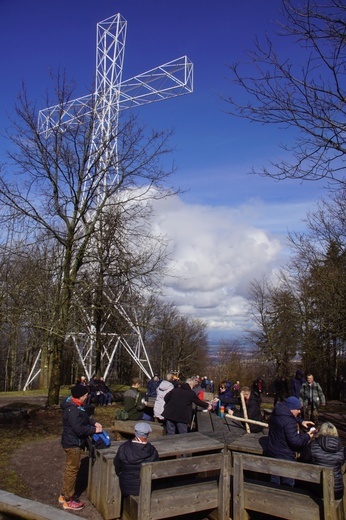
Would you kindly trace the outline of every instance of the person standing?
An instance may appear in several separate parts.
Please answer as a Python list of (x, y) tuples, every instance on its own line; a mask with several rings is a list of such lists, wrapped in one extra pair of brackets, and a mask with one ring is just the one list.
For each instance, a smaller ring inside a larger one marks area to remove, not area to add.
[(314, 377), (311, 373), (307, 375), (307, 379), (306, 383), (303, 383), (300, 390), (300, 394), (299, 398), (303, 406), (303, 416), (305, 420), (309, 420), (313, 422), (317, 427), (318, 421), (318, 413), (320, 405), (325, 406), (326, 402), (321, 386), (316, 382), (314, 381)]
[(273, 385), (274, 389), (274, 406), (276, 405), (278, 401), (283, 402), (285, 397), (287, 397), (288, 391), (287, 382), (285, 377), (283, 376), (278, 376), (274, 381)]
[[(314, 433), (307, 433), (300, 431), (298, 426), (301, 425), (306, 428), (314, 424), (310, 421), (304, 421), (299, 417), (302, 406), (298, 398), (291, 396), (284, 402), (278, 402), (274, 409), (269, 422), (269, 429), (267, 455), (276, 459), (291, 460), (296, 460), (296, 453), (302, 450), (310, 441)], [(271, 475), (271, 482), (278, 484), (285, 484), (293, 487), (295, 482), (293, 478), (282, 477), (275, 475)]]
[(149, 381), (147, 385), (146, 396), (147, 399), (152, 398), (156, 398), (157, 396), (157, 389), (161, 382), (159, 377), (156, 373)]
[(196, 384), (196, 380), (189, 378), (179, 387), (174, 388), (164, 396), (165, 404), (162, 415), (166, 420), (166, 429), (167, 435), (172, 435), (176, 433), (176, 429), (180, 433), (188, 433), (188, 425), (191, 424), (192, 416), (192, 404), (202, 407), (200, 408), (211, 410), (212, 406), (208, 403), (199, 399), (193, 389)]
[(138, 496), (140, 489), (140, 468), (142, 463), (153, 462), (159, 460), (158, 452), (154, 446), (148, 442), (148, 436), (152, 430), (148, 423), (139, 422), (135, 426), (135, 437), (121, 444), (113, 461), (116, 473), (119, 478), (120, 489), (124, 497), (131, 495)]
[(266, 384), (262, 377), (259, 377), (253, 382), (252, 387), (252, 392), (259, 397), (260, 401), (262, 401), (262, 395), (265, 394), (266, 394)]
[(165, 420), (162, 414), (165, 404), (164, 398), (166, 394), (174, 388), (172, 381), (174, 376), (170, 373), (167, 373), (165, 379), (161, 381), (157, 389), (157, 396), (154, 405), (154, 417), (161, 421)]
[(292, 379), (290, 388), (291, 394), (291, 395), (296, 397), (299, 398), (300, 396), (300, 390), (303, 383), (306, 383), (303, 373), (299, 368), (295, 373), (295, 377)]
[(62, 486), (62, 491), (59, 497), (59, 502), (64, 509), (77, 511), (82, 509), (84, 505), (75, 494), (75, 488), (78, 472), (80, 465), (81, 454), (86, 445), (87, 438), (95, 433), (102, 433), (102, 425), (91, 418), (89, 416), (83, 406), (88, 396), (88, 388), (82, 385), (77, 385), (71, 388), (71, 397), (67, 398), (61, 405), (63, 412), (63, 429), (61, 439), (61, 443), (66, 456), (66, 461)]

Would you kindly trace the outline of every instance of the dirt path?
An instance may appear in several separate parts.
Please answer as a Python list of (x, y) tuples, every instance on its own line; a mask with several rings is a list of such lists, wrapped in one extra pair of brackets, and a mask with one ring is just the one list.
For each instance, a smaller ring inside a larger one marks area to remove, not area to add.
[[(12, 467), (20, 477), (30, 490), (30, 499), (50, 505), (59, 508), (58, 501), (64, 466), (64, 458), (65, 456), (60, 444), (60, 435), (54, 439), (36, 442), (18, 449), (12, 457)], [(73, 513), (83, 518), (90, 520), (103, 520), (103, 518), (89, 501), (86, 494), (87, 481), (79, 479), (79, 488), (82, 492), (80, 496), (85, 505), (84, 510)], [(87, 455), (82, 458), (81, 468), (83, 475), (87, 474), (87, 467), (89, 460)]]

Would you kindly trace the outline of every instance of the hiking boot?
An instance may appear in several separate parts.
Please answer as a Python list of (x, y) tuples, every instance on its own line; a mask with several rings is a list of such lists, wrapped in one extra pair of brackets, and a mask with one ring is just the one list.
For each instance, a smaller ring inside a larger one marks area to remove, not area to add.
[(65, 502), (65, 498), (63, 494), (60, 494), (59, 498), (58, 499), (59, 504), (61, 504), (61, 505)]
[(73, 510), (77, 511), (83, 509), (84, 505), (84, 504), (77, 499), (72, 500), (71, 498), (71, 500), (67, 502), (65, 501), (63, 504), (63, 509), (68, 510)]

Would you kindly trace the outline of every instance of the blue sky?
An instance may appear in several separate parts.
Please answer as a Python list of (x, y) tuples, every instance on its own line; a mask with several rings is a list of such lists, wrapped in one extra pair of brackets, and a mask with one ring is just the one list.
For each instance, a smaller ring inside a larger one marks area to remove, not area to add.
[[(185, 191), (181, 196), (157, 204), (155, 226), (169, 238), (171, 258), (170, 273), (164, 280), (165, 294), (177, 304), (183, 313), (206, 320), (211, 337), (227, 337), (240, 334), (248, 323), (247, 288), (250, 281), (265, 274), (273, 277), (286, 258), (285, 236), (288, 231), (304, 229), (303, 218), (323, 194), (322, 184), (287, 181), (281, 183), (248, 174), (252, 167), (256, 169), (282, 157), (281, 142), (289, 143), (293, 135), (276, 127), (263, 127), (227, 115), (228, 107), (222, 97), (232, 94), (234, 88), (227, 65), (245, 59), (245, 51), (251, 48), (256, 34), (260, 37), (266, 32), (273, 35), (280, 5), (280, 0), (215, 1), (195, 0), (168, 2), (161, 0), (58, 0), (0, 0), (0, 62), (2, 73), (0, 104), (0, 133), (7, 125), (7, 114), (11, 115), (22, 80), (26, 83), (30, 97), (43, 109), (46, 90), (53, 87), (48, 73), (62, 68), (77, 82), (77, 97), (89, 93), (95, 73), (96, 23), (120, 12), (128, 23), (123, 80), (186, 54), (194, 64), (194, 93), (138, 109), (140, 119), (150, 127), (158, 129), (176, 129), (171, 142), (175, 149), (173, 157), (179, 169), (171, 180)], [(294, 49), (283, 39), (274, 37), (281, 52), (292, 55)], [(0, 137), (0, 156), (4, 153), (7, 144)]]

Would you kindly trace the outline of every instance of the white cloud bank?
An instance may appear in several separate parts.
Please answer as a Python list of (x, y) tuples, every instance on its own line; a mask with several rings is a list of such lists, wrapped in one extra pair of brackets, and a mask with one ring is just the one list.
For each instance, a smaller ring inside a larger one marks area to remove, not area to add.
[[(222, 337), (241, 334), (249, 322), (249, 310), (246, 298), (249, 282), (266, 274), (272, 276), (283, 263), (285, 234), (287, 225), (287, 215), (297, 214), (297, 208), (281, 206), (282, 223), (278, 211), (278, 207), (271, 208), (255, 200), (237, 207), (196, 205), (184, 203), (178, 196), (155, 202), (155, 221), (156, 231), (166, 235), (169, 241), (170, 260), (169, 273), (164, 280), (165, 296), (177, 305), (181, 313), (193, 317), (201, 318), (207, 323), (209, 331)], [(270, 229), (271, 223), (274, 229), (273, 234)], [(265, 222), (265, 228), (260, 224)]]

